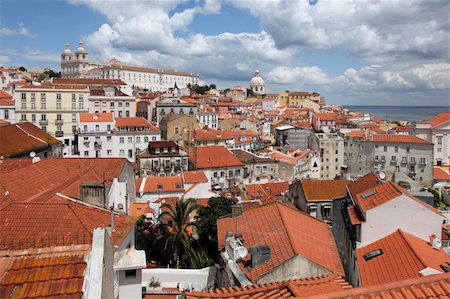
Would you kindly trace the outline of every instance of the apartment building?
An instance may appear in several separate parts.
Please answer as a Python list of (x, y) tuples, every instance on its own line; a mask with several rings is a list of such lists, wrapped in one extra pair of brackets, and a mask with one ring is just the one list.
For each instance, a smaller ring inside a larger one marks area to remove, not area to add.
[(83, 113), (79, 115), (79, 130), (77, 136), (79, 157), (118, 157), (122, 158), (125, 157), (133, 163), (136, 157), (136, 153), (148, 147), (149, 141), (159, 141), (161, 138), (159, 130), (146, 120), (139, 117), (121, 118), (117, 118), (111, 113)]
[(321, 161), (320, 176), (321, 179), (334, 179), (337, 177), (341, 177), (341, 170), (344, 165), (344, 141), (342, 137), (335, 133), (318, 133), (311, 135), (311, 149), (315, 150), (320, 152)]
[(414, 132), (417, 137), (421, 138), (433, 143), (434, 159), (434, 164), (441, 165), (450, 165), (450, 112), (442, 112), (429, 119), (419, 123), (415, 124)]
[(90, 87), (89, 108), (89, 113), (105, 113), (112, 112), (115, 117), (136, 117), (136, 98), (133, 96), (129, 96), (113, 86), (107, 87)]

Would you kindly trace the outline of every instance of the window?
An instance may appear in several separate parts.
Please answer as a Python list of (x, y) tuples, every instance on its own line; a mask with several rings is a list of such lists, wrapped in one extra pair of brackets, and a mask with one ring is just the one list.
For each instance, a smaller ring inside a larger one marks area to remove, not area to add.
[(175, 134), (179, 134), (179, 127), (175, 127)]
[(31, 93), (31, 101), (35, 101), (35, 93)]
[(45, 93), (41, 93), (40, 95), (41, 101), (45, 101), (46, 99), (46, 94)]
[(398, 150), (398, 146), (395, 146), (395, 151), (397, 154)]
[(119, 111), (118, 114), (120, 118), (122, 115), (122, 111)]
[(95, 107), (99, 107), (99, 101), (95, 101), (94, 105)]
[(57, 114), (57, 120), (62, 120), (62, 115), (61, 114)]
[(120, 150), (119, 155), (121, 157), (125, 156), (124, 155), (124, 150)]
[(225, 176), (225, 172), (223, 171), (220, 172), (220, 177), (224, 177)]
[(41, 129), (42, 131), (47, 132), (46, 126), (42, 126)]
[(442, 145), (442, 137), (437, 137), (437, 143), (438, 145)]
[(396, 156), (392, 156), (391, 159), (392, 162), (396, 162)]
[(107, 125), (107, 131), (111, 131), (111, 125)]
[(120, 137), (119, 141), (120, 143), (124, 143), (124, 137)]
[(76, 95), (74, 94), (72, 94), (72, 102), (75, 102), (76, 100)]
[(111, 109), (112, 108), (114, 108), (114, 104), (116, 103), (112, 102), (110, 104)]
[(83, 110), (84, 109), (84, 105), (83, 101), (80, 101), (79, 104), (79, 110)]
[(422, 165), (426, 165), (426, 159), (424, 158), (420, 158), (420, 164)]
[(58, 100), (60, 103), (61, 99), (61, 95), (62, 94), (58, 93), (56, 95), (57, 102)]
[(26, 93), (21, 93), (21, 100), (26, 100)]
[(218, 173), (216, 172), (214, 172), (213, 175), (214, 178), (217, 178), (218, 177)]
[(406, 148), (406, 152), (409, 153), (410, 153), (410, 147), (408, 145)]
[(76, 130), (76, 126), (74, 126), (76, 125), (72, 126), (72, 132), (75, 132)]
[(308, 208), (308, 212), (311, 216), (316, 218), (317, 216), (317, 208), (314, 204), (314, 206), (309, 206)]
[(36, 115), (34, 114), (31, 115), (32, 122), (36, 122)]
[(122, 105), (122, 102), (118, 102), (118, 107), (122, 107), (123, 103)]
[(46, 103), (45, 102), (41, 102), (41, 110), (46, 110)]
[(99, 125), (95, 125), (95, 131), (98, 132), (100, 131), (100, 129)]
[(61, 110), (62, 106), (61, 108), (61, 103), (56, 103), (56, 108), (57, 110)]
[(387, 146), (384, 146), (384, 150), (383, 148), (384, 152), (387, 152)]
[(107, 155), (110, 156), (112, 155), (112, 151), (111, 150), (107, 150)]
[(103, 102), (102, 103), (102, 107), (106, 107), (107, 106), (107, 102), (105, 101)]
[(84, 156), (87, 157), (89, 156), (89, 151), (84, 151)]
[(129, 107), (130, 105), (129, 101), (128, 103), (127, 101), (125, 104), (125, 107)]
[(128, 151), (128, 157), (131, 158), (133, 157), (133, 152), (130, 148)]
[(133, 141), (132, 137), (128, 137), (128, 143), (132, 143)]
[(86, 132), (88, 131), (88, 126), (86, 125), (83, 126), (83, 131)]
[(36, 109), (36, 106), (35, 102), (31, 102), (31, 109), (34, 110)]
[(128, 111), (125, 112), (126, 117), (129, 117), (130, 116), (130, 112)]
[(329, 205), (325, 205), (323, 206), (322, 207), (322, 218), (323, 220), (327, 220), (330, 221), (331, 219), (331, 206)]
[(229, 174), (228, 175), (229, 177), (233, 177), (233, 171), (231, 170), (229, 170)]
[(149, 138), (148, 137), (144, 137), (144, 142), (147, 143), (149, 142)]
[(107, 136), (107, 141), (110, 142), (111, 142), (112, 138), (111, 136)]
[(46, 121), (47, 120), (46, 115), (47, 114), (42, 114), (41, 116), (41, 120), (44, 121)]
[(156, 141), (156, 137), (154, 135), (152, 138), (152, 141)]
[(21, 108), (22, 110), (26, 110), (26, 102), (22, 102), (21, 104)]
[(140, 143), (141, 141), (140, 142), (140, 137), (136, 137), (136, 143)]

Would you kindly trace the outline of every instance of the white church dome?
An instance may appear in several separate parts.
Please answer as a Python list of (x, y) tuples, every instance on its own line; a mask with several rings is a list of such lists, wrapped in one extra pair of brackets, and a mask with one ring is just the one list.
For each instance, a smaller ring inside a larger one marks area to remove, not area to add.
[(87, 53), (86, 49), (85, 49), (82, 41), (80, 41), (77, 49), (75, 53), (78, 54), (85, 54)]
[(264, 81), (260, 75), (259, 71), (257, 70), (256, 69), (254, 77), (252, 78), (250, 82), (250, 86), (264, 86)]
[(72, 55), (72, 52), (71, 52), (69, 43), (66, 43), (65, 48), (63, 51), (62, 55)]

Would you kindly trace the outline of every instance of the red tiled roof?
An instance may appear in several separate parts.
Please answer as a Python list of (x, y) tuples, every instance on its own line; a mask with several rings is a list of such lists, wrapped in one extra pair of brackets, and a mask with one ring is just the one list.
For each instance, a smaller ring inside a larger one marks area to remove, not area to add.
[(322, 121), (335, 121), (337, 117), (335, 113), (314, 113), (315, 117), (321, 120)]
[(34, 89), (53, 90), (72, 90), (87, 91), (87, 86), (81, 85), (24, 85), (17, 89), (18, 93), (19, 92), (23, 90)]
[(409, 135), (386, 134), (375, 134), (369, 136), (371, 142), (372, 141), (376, 142), (393, 143), (406, 143), (425, 144), (432, 144), (432, 143), (428, 141), (415, 136)]
[[(141, 189), (141, 185), (143, 189), (144, 194), (145, 193), (168, 192), (184, 192), (184, 187), (183, 182), (181, 176), (169, 176), (165, 177), (154, 177), (140, 178), (136, 180), (136, 190), (137, 194)], [(141, 184), (144, 183), (143, 187)]]
[(70, 246), (36, 250), (20, 251), (16, 252), (12, 251), (0, 255), (0, 298), (79, 298), (83, 297), (83, 292), (84, 274), (86, 267), (86, 256), (89, 252), (90, 246), (85, 245), (83, 246)]
[(361, 287), (343, 291), (335, 292), (309, 297), (311, 299), (337, 299), (341, 298), (352, 299), (391, 299), (395, 298), (408, 299), (425, 299), (450, 298), (450, 273), (445, 273), (443, 274), (433, 275), (422, 277), (403, 280), (390, 283), (382, 284), (366, 287)]
[(185, 293), (187, 299), (202, 298), (259, 298), (264, 299), (295, 298), (309, 296), (350, 289), (351, 287), (344, 279), (337, 275), (334, 274), (324, 275), (325, 276), (298, 279), (294, 279), (269, 283), (256, 284), (248, 286), (228, 288), (223, 288), (206, 291), (194, 291)]
[(129, 215), (134, 217), (138, 217), (143, 215), (147, 213), (152, 213), (155, 211), (151, 208), (150, 208), (148, 203), (143, 203), (134, 202), (130, 203), (130, 211)]
[(117, 128), (124, 127), (145, 127), (150, 128), (150, 131), (155, 131), (155, 132), (159, 131), (156, 127), (143, 117), (118, 117), (114, 119), (116, 121), (115, 125)]
[(438, 166), (434, 166), (433, 169), (433, 179), (435, 180), (446, 181), (450, 181), (450, 174), (440, 167)]
[(287, 181), (284, 181), (280, 182), (270, 182), (263, 184), (253, 184), (245, 185), (246, 189), (247, 196), (251, 199), (253, 198), (258, 199), (269, 197), (275, 197), (280, 195), (284, 192), (287, 192), (290, 184), (291, 183)]
[(272, 204), (268, 204), (244, 211), (243, 216), (231, 218), (222, 218), (217, 221), (217, 225), (219, 250), (223, 250), (224, 246), (225, 236), (228, 231), (241, 234), (245, 242), (245, 247), (250, 247), (262, 245), (266, 245), (270, 246), (272, 254), (271, 260), (266, 263), (255, 268), (248, 268), (243, 265), (250, 261), (250, 255), (248, 255), (243, 262), (238, 263), (243, 272), (250, 280), (254, 282), (293, 256), (300, 255), (322, 266), (339, 275), (343, 275), (343, 270), (334, 240), (330, 229), (327, 224), (304, 213), (286, 206), (277, 202)]
[(363, 138), (365, 137), (365, 133), (361, 130), (355, 130), (348, 132), (344, 134), (344, 135), (348, 137), (359, 138)]
[(287, 164), (295, 165), (299, 159), (298, 157), (294, 157), (278, 152), (270, 152), (268, 155), (272, 158), (282, 162), (289, 163)]
[(204, 172), (202, 171), (187, 171), (182, 173), (184, 183), (189, 183), (204, 182), (208, 182), (208, 180)]
[(40, 162), (3, 172), (0, 176), (0, 209), (9, 203), (18, 202), (48, 202), (50, 197), (58, 192), (76, 199), (80, 199), (80, 184), (83, 182), (100, 182), (111, 183), (114, 178), (118, 178), (125, 164), (129, 163), (125, 158), (43, 158)]
[(424, 121), (423, 122), (423, 123), (427, 123), (431, 125), (432, 128), (434, 128), (441, 125), (446, 123), (450, 121), (450, 112), (441, 112), (439, 113), (433, 117)]
[(79, 113), (80, 122), (97, 122), (101, 123), (102, 122), (114, 122), (114, 114), (111, 112), (107, 113)]
[(9, 157), (14, 157), (29, 153), (29, 152), (44, 149), (50, 146), (61, 143), (61, 142), (31, 123), (22, 123), (0, 126), (0, 156)]
[[(110, 212), (104, 209), (89, 206), (79, 203), (73, 202), (58, 196), (53, 196), (48, 203), (13, 203), (8, 205), (0, 210), (0, 250), (13, 249), (36, 248), (77, 244), (90, 244), (92, 240), (92, 236), (94, 228), (101, 227), (106, 227), (110, 225)], [(114, 244), (119, 245), (134, 226), (134, 221), (127, 216), (114, 214), (115, 228), (113, 235)]]
[(354, 199), (355, 199), (357, 194), (361, 193), (368, 189), (376, 187), (380, 182), (377, 175), (375, 173), (371, 172), (366, 175), (348, 184), (348, 188), (349, 192)]
[(344, 180), (302, 180), (301, 182), (305, 196), (306, 201), (319, 201), (323, 200), (327, 201), (339, 198), (343, 198), (347, 195), (347, 191), (346, 186), (352, 181)]
[(14, 107), (15, 106), (15, 102), (13, 100), (9, 99), (4, 99), (0, 98), (0, 106), (10, 106)]
[(60, 78), (56, 77), (51, 79), (53, 84), (68, 85), (100, 85), (105, 86), (103, 85), (111, 86), (126, 85), (126, 83), (119, 79), (99, 79), (77, 78)]
[(364, 219), (355, 206), (348, 206), (347, 209), (350, 220), (352, 224), (353, 225), (357, 225), (362, 223), (365, 221)]
[(228, 149), (223, 146), (211, 146), (207, 147), (196, 147), (196, 160), (194, 154), (194, 150), (189, 151), (189, 161), (199, 169), (212, 168), (219, 168), (237, 166), (243, 166), (243, 163), (232, 154)]
[[(438, 271), (444, 272), (440, 266), (442, 265), (449, 266), (450, 257), (441, 249), (434, 249), (426, 241), (405, 232), (399, 229), (395, 232), (377, 241), (356, 250), (356, 256), (361, 284), (363, 286), (368, 286), (398, 281), (409, 278), (421, 277), (420, 271), (428, 267), (432, 268)], [(366, 261), (364, 255), (376, 249), (381, 249), (383, 254)]]

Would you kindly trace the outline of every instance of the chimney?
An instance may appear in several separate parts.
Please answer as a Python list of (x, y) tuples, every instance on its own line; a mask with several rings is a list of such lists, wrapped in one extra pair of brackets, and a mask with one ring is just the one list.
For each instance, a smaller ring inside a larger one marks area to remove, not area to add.
[(235, 218), (243, 215), (243, 205), (240, 203), (238, 203), (236, 204), (231, 207), (232, 209), (232, 218)]
[(110, 223), (111, 231), (115, 231), (114, 224), (114, 208), (112, 205), (110, 208)]
[(255, 268), (266, 263), (271, 260), (271, 248), (267, 245), (262, 245), (254, 247), (248, 249), (251, 254), (251, 268)]

